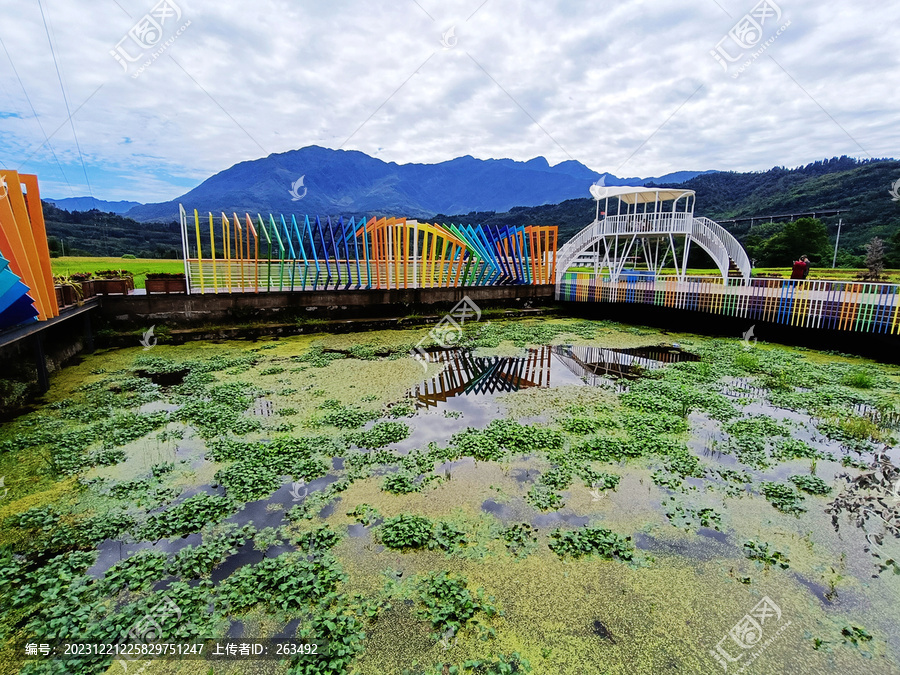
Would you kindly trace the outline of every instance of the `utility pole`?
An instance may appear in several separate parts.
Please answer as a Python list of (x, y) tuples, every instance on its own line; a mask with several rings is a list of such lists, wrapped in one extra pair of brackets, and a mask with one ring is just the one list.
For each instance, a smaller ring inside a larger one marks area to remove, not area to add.
[(840, 218), (838, 228), (837, 237), (835, 245), (832, 269), (836, 268), (836, 259), (837, 255), (841, 229), (842, 222), (842, 218)]

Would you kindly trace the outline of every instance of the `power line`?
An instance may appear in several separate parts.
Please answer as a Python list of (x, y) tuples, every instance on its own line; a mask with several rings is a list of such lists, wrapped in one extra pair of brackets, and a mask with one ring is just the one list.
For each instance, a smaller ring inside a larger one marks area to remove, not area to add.
[(14, 64), (1, 36), (0, 39), (0, 44), (3, 48), (9, 61), (13, 71), (21, 87), (27, 101), (43, 135), (48, 146), (64, 179), (68, 186), (72, 197), (76, 196), (73, 188), (66, 175), (45, 131), (34, 106), (29, 96), (22, 80)]
[(731, 219), (722, 219), (715, 221), (721, 224), (726, 223), (734, 224), (740, 222), (750, 221), (752, 225), (756, 220), (761, 223), (774, 222), (779, 219), (777, 222), (784, 222), (784, 219), (790, 219), (791, 223), (795, 218), (808, 217), (818, 217), (835, 216), (848, 211), (847, 210), (819, 210), (811, 212), (757, 216), (750, 216)]
[[(82, 167), (88, 189), (94, 208), (96, 208), (96, 199), (93, 194), (84, 159), (82, 149), (81, 149), (67, 97), (60, 70), (58, 61), (50, 34), (50, 30), (47, 19), (44, 12), (41, 0), (38, 0), (38, 3), (54, 63), (64, 102)], [(104, 238), (108, 255), (109, 249), (109, 241), (107, 228), (104, 226)]]

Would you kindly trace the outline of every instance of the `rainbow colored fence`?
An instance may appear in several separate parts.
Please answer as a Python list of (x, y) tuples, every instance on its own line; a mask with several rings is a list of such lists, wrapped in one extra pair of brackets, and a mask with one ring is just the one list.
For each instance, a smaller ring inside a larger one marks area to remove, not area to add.
[(183, 256), (189, 291), (193, 293), (252, 292), (339, 289), (385, 289), (554, 283), (558, 228), (533, 226), (499, 227), (425, 223), (401, 218), (337, 219), (303, 216), (299, 222), (296, 216), (208, 215), (201, 217), (195, 209), (191, 219), (181, 207)]
[(586, 302), (638, 303), (704, 312), (801, 327), (897, 335), (900, 330), (900, 286), (893, 284), (835, 281), (818, 281), (778, 279), (744, 279), (715, 277), (687, 277), (684, 281), (672, 276), (649, 278), (633, 275), (615, 283), (588, 273), (567, 273), (556, 289), (556, 300)]

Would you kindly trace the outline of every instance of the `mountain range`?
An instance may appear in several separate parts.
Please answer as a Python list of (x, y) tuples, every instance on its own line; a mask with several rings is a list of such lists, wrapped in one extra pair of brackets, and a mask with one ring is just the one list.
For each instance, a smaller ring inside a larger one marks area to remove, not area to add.
[[(602, 179), (608, 185), (640, 185), (650, 182), (680, 182), (708, 172), (681, 171), (663, 176), (646, 178), (631, 177), (621, 178), (608, 173), (599, 173), (572, 159), (552, 166), (542, 156), (524, 162), (507, 159), (477, 159), (469, 155), (434, 164), (399, 164), (378, 159), (357, 151), (334, 150), (315, 146), (239, 163), (212, 176), (177, 199), (161, 203), (136, 205), (123, 214), (141, 222), (159, 222), (177, 219), (179, 202), (189, 211), (239, 213), (303, 213), (313, 215), (379, 215), (429, 218), (438, 213), (455, 213), (471, 211), (504, 211), (517, 206), (537, 206), (589, 195), (589, 186)], [(63, 200), (55, 200), (60, 208), (67, 208)]]
[(42, 200), (53, 204), (58, 208), (69, 212), (80, 211), (88, 211), (95, 209), (103, 212), (112, 213), (123, 215), (133, 208), (142, 205), (140, 202), (128, 201), (107, 201), (93, 198), (89, 196), (83, 197), (74, 197), (58, 199), (53, 199), (44, 197)]

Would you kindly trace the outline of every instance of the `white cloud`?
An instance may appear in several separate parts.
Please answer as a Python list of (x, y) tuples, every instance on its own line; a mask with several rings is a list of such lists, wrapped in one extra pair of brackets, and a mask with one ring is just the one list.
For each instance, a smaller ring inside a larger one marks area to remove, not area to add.
[[(763, 170), (775, 165), (797, 165), (832, 155), (892, 156), (900, 144), (896, 115), (900, 94), (895, 84), (900, 6), (866, 0), (850, 3), (781, 0), (782, 20), (791, 24), (737, 80), (724, 73), (709, 52), (754, 2), (741, 0), (649, 0), (605, 6), (584, 1), (526, 2), (519, 0), (423, 0), (381, 4), (350, 0), (328, 2), (265, 0), (249, 3), (176, 0), (190, 25), (140, 77), (132, 80), (108, 53), (154, 2), (97, 3), (84, 0), (43, 0), (72, 111), (101, 87), (73, 118), (94, 192), (100, 198), (151, 201), (173, 198), (210, 175), (238, 162), (309, 145), (345, 146), (396, 162), (438, 162), (462, 155), (526, 159), (543, 154), (552, 164), (574, 157), (596, 170), (646, 176), (684, 169)], [(38, 6), (22, 3), (5, 15), (0, 34), (47, 133), (59, 129), (51, 141), (69, 184), (46, 146), (20, 168), (39, 173), (46, 195), (86, 194), (86, 186)], [(5, 55), (0, 53), (0, 162), (16, 169), (45, 141)], [(458, 43), (444, 50), (439, 39), (453, 25)], [(767, 23), (765, 38), (778, 27)]]

